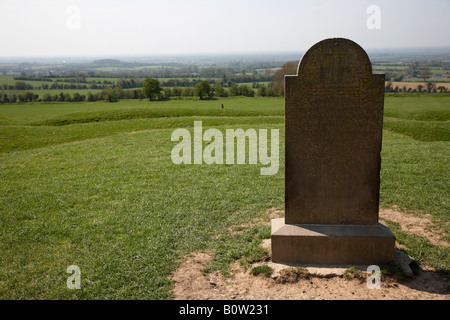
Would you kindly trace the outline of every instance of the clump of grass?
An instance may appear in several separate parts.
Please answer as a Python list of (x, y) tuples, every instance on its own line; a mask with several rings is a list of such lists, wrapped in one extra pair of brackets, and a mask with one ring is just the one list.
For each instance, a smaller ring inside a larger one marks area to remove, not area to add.
[(381, 276), (381, 280), (385, 280), (388, 278), (392, 278), (400, 280), (407, 278), (404, 272), (401, 267), (393, 263), (389, 263), (389, 264), (382, 265), (380, 266)]
[(343, 275), (345, 279), (349, 280), (353, 279), (357, 279), (361, 280), (365, 278), (364, 272), (360, 270), (354, 266), (352, 266), (346, 270)]
[(300, 280), (301, 279), (309, 279), (311, 276), (307, 269), (299, 267), (297, 267), (293, 268), (285, 269), (280, 272), (280, 276), (277, 278), (277, 282), (282, 284), (287, 283), (294, 283)]
[(253, 267), (251, 271), (252, 275), (256, 276), (260, 274), (262, 274), (266, 277), (269, 278), (272, 274), (274, 269), (267, 265), (260, 265), (262, 266)]

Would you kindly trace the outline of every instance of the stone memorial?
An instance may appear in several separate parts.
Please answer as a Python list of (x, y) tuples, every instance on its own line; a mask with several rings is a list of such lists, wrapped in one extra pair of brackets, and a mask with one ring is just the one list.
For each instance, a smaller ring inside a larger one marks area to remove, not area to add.
[(385, 75), (372, 74), (372, 65), (366, 52), (356, 43), (347, 39), (337, 38), (322, 41), (313, 46), (303, 57), (299, 65), (297, 76), (285, 76), (285, 218), (272, 220), (272, 261), (277, 262), (289, 262), (309, 264), (382, 264), (394, 260), (395, 237), (386, 225), (379, 221), (379, 198)]

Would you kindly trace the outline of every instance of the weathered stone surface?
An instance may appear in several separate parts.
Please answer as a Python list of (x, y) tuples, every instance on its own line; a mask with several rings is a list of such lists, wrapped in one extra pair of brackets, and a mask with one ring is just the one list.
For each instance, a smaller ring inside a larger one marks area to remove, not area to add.
[(373, 75), (370, 61), (364, 50), (354, 42), (344, 39), (329, 39), (316, 44), (302, 58), (297, 76), (286, 76), (286, 135), (286, 178), (285, 182), (286, 224), (348, 224), (365, 225), (378, 223), (380, 174), (384, 92), (384, 75)]
[(272, 261), (313, 264), (379, 264), (394, 260), (395, 238), (387, 226), (378, 222), (382, 135), (384, 100), (384, 75), (373, 75), (371, 63), (365, 51), (358, 44), (346, 39), (327, 39), (315, 45), (305, 54), (300, 63), (297, 76), (287, 76), (285, 80), (285, 162), (285, 219), (272, 220)]

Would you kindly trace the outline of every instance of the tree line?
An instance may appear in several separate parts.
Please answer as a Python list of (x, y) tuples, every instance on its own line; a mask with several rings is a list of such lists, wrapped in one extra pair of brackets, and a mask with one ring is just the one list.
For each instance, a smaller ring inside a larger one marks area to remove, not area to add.
[(33, 102), (88, 102), (101, 101), (116, 102), (123, 99), (133, 100), (134, 99), (165, 100), (172, 98), (193, 97), (197, 97), (201, 100), (210, 99), (217, 97), (225, 97), (242, 96), (251, 97), (258, 96), (262, 97), (269, 96), (275, 96), (274, 91), (270, 88), (264, 85), (256, 84), (251, 85), (245, 84), (233, 84), (228, 89), (218, 84), (203, 80), (197, 83), (195, 87), (163, 87), (158, 79), (149, 78), (143, 81), (142, 88), (130, 89), (126, 90), (119, 86), (104, 89), (98, 92), (89, 92), (86, 94), (62, 92), (58, 94), (52, 94), (47, 92), (42, 95), (31, 91), (7, 92), (0, 92), (0, 103)]
[(173, 88), (161, 86), (159, 80), (150, 78), (144, 81), (143, 86), (143, 93), (149, 100), (158, 99), (167, 99), (173, 97), (190, 97), (197, 96), (200, 100), (209, 99), (216, 97), (228, 97), (239, 96), (252, 97), (257, 96), (261, 97), (272, 96), (276, 96), (276, 92), (270, 87), (259, 84), (254, 84), (251, 86), (247, 84), (232, 84), (228, 89), (222, 86), (217, 82), (213, 84), (206, 80), (201, 81), (193, 88), (189, 87), (185, 88), (173, 87)]
[(81, 94), (77, 92), (71, 94), (67, 92), (63, 92), (56, 94), (44, 93), (41, 97), (39, 94), (29, 91), (21, 93), (4, 93), (0, 92), (0, 103), (30, 102), (85, 102), (104, 101), (115, 102), (124, 99), (144, 99), (145, 97), (141, 89), (131, 90), (124, 90), (118, 87), (114, 88), (105, 89), (99, 92), (89, 92), (86, 94)]
[[(18, 90), (20, 91), (29, 90), (99, 90), (120, 87), (118, 88), (126, 89), (143, 88), (144, 79), (119, 79), (117, 82), (105, 80), (103, 82), (97, 81), (92, 81), (88, 83), (66, 81), (70, 79), (64, 79), (64, 81), (59, 81), (59, 78), (57, 82), (45, 83), (41, 83), (40, 86), (34, 86), (23, 81), (16, 81), (15, 84), (4, 84), (0, 87), (4, 90)], [(168, 79), (160, 82), (161, 86), (173, 88), (178, 87), (186, 88), (190, 87), (193, 88), (204, 80), (200, 79)], [(225, 82), (222, 79), (218, 80), (209, 80), (210, 83), (216, 83), (221, 86), (226, 88), (230, 88), (238, 83), (247, 79), (243, 78), (236, 81), (229, 80)], [(258, 82), (253, 82), (252, 87), (256, 88), (260, 87)]]
[(444, 93), (448, 92), (448, 91), (447, 87), (443, 86), (438, 86), (434, 83), (432, 82), (428, 82), (424, 85), (422, 84), (418, 84), (416, 88), (412, 88), (412, 87), (407, 88), (406, 86), (401, 87), (397, 86), (394, 86), (392, 82), (388, 82), (385, 87), (385, 92), (388, 93), (439, 93)]
[[(86, 94), (62, 92), (58, 94), (45, 93), (41, 96), (31, 91), (34, 87), (22, 81), (17, 81), (13, 88), (21, 92), (0, 93), (0, 103), (28, 102), (39, 101), (49, 102), (54, 101), (60, 102), (105, 101), (114, 102), (123, 99), (135, 99), (164, 100), (172, 98), (191, 97), (197, 97), (201, 100), (222, 97), (244, 96), (249, 97), (278, 97), (284, 95), (284, 79), (286, 75), (293, 75), (297, 73), (298, 61), (285, 63), (273, 76), (268, 86), (254, 81), (252, 85), (221, 81), (224, 79), (216, 80), (186, 79), (170, 79), (163, 82), (156, 78), (134, 79), (121, 79), (114, 83), (108, 83), (109, 87), (94, 87), (102, 90), (98, 92), (90, 92)], [(447, 88), (443, 86), (436, 87), (435, 83), (429, 82), (425, 85), (419, 84), (416, 89), (411, 88), (394, 86), (392, 82), (388, 82), (385, 88), (385, 93), (398, 92), (425, 93), (448, 92)], [(67, 87), (54, 87), (50, 85), (47, 89), (67, 89)], [(67, 85), (82, 85), (72, 83)], [(54, 81), (52, 85), (59, 85)], [(83, 85), (82, 89), (87, 89)]]

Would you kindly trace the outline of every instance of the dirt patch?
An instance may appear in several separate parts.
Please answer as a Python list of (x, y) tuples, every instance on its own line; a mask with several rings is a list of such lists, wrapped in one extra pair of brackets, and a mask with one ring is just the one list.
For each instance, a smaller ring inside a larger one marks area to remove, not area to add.
[(380, 219), (385, 219), (397, 223), (401, 226), (402, 230), (410, 233), (425, 237), (429, 240), (432, 244), (440, 246), (448, 247), (450, 244), (439, 237), (443, 232), (433, 223), (429, 214), (424, 214), (420, 217), (414, 215), (401, 212), (394, 209), (380, 209)]
[[(347, 276), (346, 271), (350, 266), (298, 266), (278, 264), (270, 262), (260, 262), (245, 270), (237, 260), (232, 264), (229, 277), (224, 277), (218, 272), (204, 273), (212, 260), (213, 252), (197, 252), (189, 255), (171, 277), (175, 282), (174, 293), (175, 299), (184, 300), (335, 300), (450, 300), (449, 281), (425, 265), (421, 265), (418, 275), (409, 274), (409, 277), (389, 277), (383, 280), (380, 289), (369, 289), (367, 285), (367, 266), (356, 266), (359, 271), (356, 276)], [(398, 211), (394, 209), (380, 209), (380, 218), (399, 223), (403, 230), (426, 237), (431, 243), (442, 246), (450, 245), (434, 233), (428, 230), (434, 225), (429, 215), (424, 215), (420, 217)], [(274, 208), (267, 210), (263, 216), (254, 220), (251, 224), (240, 225), (229, 229), (230, 233), (238, 232), (252, 225), (259, 224), (269, 225), (272, 219), (282, 216), (284, 211)], [(251, 273), (252, 267), (268, 266), (273, 272), (270, 278), (261, 274), (255, 276)], [(396, 250), (396, 263), (402, 260), (408, 265), (410, 261), (404, 252)], [(270, 248), (270, 238), (261, 242), (263, 247)], [(402, 247), (397, 243), (398, 248)]]
[(285, 274), (284, 279), (279, 275), (283, 273), (278, 270), (278, 276), (267, 277), (261, 274), (255, 276), (251, 274), (251, 268), (245, 270), (238, 261), (231, 265), (231, 274), (227, 279), (217, 272), (205, 274), (202, 271), (212, 259), (212, 254), (208, 252), (198, 252), (188, 256), (184, 262), (174, 274), (172, 278), (175, 282), (174, 294), (176, 299), (181, 300), (328, 300), (450, 300), (447, 289), (448, 281), (437, 274), (429, 271), (423, 270), (416, 276), (400, 282), (390, 279), (383, 281), (380, 289), (368, 289), (367, 285), (366, 276), (347, 279), (344, 275), (345, 269), (334, 268), (332, 272), (326, 268), (321, 273), (307, 272), (290, 272), (289, 269), (293, 266), (285, 266)]

